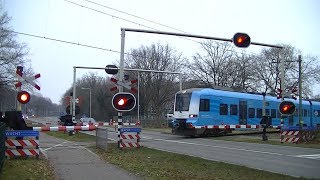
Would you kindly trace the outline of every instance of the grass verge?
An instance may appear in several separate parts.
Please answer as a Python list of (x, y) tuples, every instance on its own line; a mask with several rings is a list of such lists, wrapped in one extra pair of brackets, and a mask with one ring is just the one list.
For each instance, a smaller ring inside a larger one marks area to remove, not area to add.
[(108, 144), (107, 151), (91, 147), (92, 150), (106, 161), (116, 165), (132, 173), (145, 179), (218, 179), (235, 179), (239, 180), (244, 179), (246, 180), (251, 179), (269, 179), (267, 180), (279, 179), (283, 180), (288, 179), (300, 179), (289, 176), (268, 172), (245, 167), (243, 166), (234, 165), (221, 162), (217, 162), (194, 157), (161, 151), (144, 147), (131, 149), (125, 149), (121, 150), (117, 148), (117, 144)]
[(57, 179), (54, 174), (53, 167), (50, 165), (48, 160), (47, 160), (42, 156), (41, 155), (38, 159), (34, 157), (27, 157), (29, 158), (23, 157), (15, 158), (11, 159), (7, 159), (4, 161), (4, 165), (1, 173), (0, 174), (0, 179), (7, 180), (27, 179), (30, 180), (55, 180)]

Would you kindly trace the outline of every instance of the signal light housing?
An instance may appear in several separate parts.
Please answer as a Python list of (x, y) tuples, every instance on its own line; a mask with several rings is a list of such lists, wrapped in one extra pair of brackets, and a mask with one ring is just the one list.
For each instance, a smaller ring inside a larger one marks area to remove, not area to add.
[(135, 107), (136, 103), (136, 99), (133, 94), (125, 92), (120, 92), (116, 94), (115, 94), (112, 99), (112, 106), (118, 111), (130, 111)]
[(232, 38), (234, 44), (236, 45), (234, 46), (240, 47), (244, 47), (244, 48), (248, 47), (251, 43), (251, 39), (249, 35), (245, 33), (237, 33), (233, 36), (233, 40)]
[(282, 115), (291, 115), (295, 112), (296, 108), (295, 104), (293, 102), (289, 101), (282, 101), (279, 105), (279, 110)]
[(18, 92), (17, 96), (17, 100), (22, 104), (25, 104), (29, 102), (30, 100), (30, 94), (26, 91), (20, 91), (22, 92)]

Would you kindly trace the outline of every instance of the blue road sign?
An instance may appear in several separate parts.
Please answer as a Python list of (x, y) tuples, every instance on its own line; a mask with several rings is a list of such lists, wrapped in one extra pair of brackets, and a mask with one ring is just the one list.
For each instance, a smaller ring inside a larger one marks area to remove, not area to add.
[(120, 131), (121, 133), (126, 132), (141, 132), (141, 128), (120, 128)]
[(39, 131), (25, 130), (6, 130), (5, 133), (6, 137), (18, 137), (33, 136), (39, 136)]

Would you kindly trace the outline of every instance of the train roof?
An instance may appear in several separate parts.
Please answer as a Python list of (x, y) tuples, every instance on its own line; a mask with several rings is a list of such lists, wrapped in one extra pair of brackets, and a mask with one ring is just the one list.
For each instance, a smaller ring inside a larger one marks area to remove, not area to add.
[[(228, 97), (240, 98), (246, 99), (259, 100), (263, 100), (263, 96), (260, 94), (246, 93), (242, 92), (238, 92), (222, 90), (206, 88), (190, 88), (192, 89), (187, 89), (177, 92), (180, 93), (194, 93), (200, 95), (212, 95)], [(279, 101), (280, 103), (280, 100), (273, 96), (271, 96), (265, 95), (266, 101)], [(299, 104), (299, 100), (289, 99), (290, 98), (285, 98), (285, 100), (289, 100), (297, 104)], [(315, 101), (311, 101), (313, 105), (319, 105), (320, 107), (320, 102)], [(310, 105), (309, 101), (305, 100), (304, 101), (303, 99), (302, 104)]]

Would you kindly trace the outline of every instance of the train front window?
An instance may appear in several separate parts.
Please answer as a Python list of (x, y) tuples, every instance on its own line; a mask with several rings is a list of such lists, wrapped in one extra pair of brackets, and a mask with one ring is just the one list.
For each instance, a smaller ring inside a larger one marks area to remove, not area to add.
[(176, 96), (176, 100), (175, 105), (176, 103), (175, 110), (176, 111), (189, 111), (190, 100), (191, 98), (191, 93), (185, 93), (181, 94), (177, 94)]

